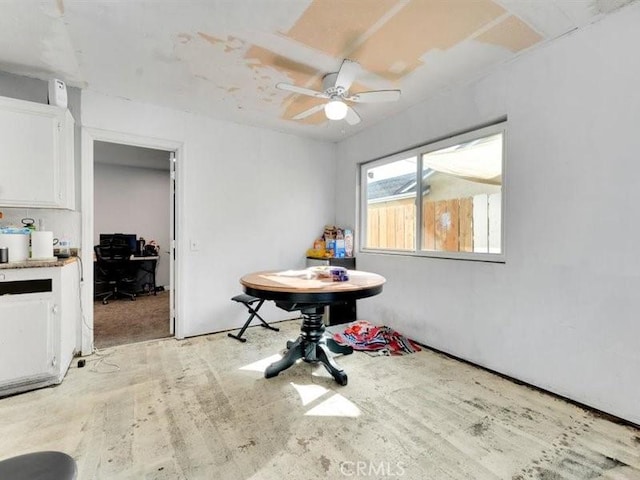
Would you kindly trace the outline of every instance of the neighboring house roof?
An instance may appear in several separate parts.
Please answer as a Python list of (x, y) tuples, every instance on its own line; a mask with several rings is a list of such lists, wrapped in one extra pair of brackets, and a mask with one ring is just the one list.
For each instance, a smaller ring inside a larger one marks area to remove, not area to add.
[[(402, 197), (414, 195), (416, 191), (416, 176), (414, 172), (402, 175), (383, 179), (368, 183), (367, 188), (367, 195), (368, 201), (376, 200), (393, 197)], [(426, 184), (426, 178), (432, 173), (432, 170), (426, 170), (423, 174), (423, 193), (426, 194), (429, 192), (429, 188)]]

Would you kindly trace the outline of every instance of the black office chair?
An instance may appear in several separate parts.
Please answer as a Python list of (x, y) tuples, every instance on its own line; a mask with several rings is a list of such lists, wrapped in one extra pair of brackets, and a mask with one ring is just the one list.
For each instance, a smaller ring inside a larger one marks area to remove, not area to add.
[(0, 479), (23, 480), (75, 480), (77, 477), (77, 468), (75, 460), (65, 453), (53, 451), (44, 451), (25, 454), (0, 461)]
[(94, 297), (98, 298), (103, 297), (102, 304), (107, 304), (109, 298), (117, 298), (120, 296), (125, 296), (135, 301), (136, 295), (135, 289), (136, 283), (136, 272), (132, 265), (130, 258), (132, 253), (131, 249), (128, 244), (112, 242), (106, 244), (102, 244), (94, 246), (94, 250), (96, 257), (96, 287), (106, 287), (106, 290), (96, 293)]

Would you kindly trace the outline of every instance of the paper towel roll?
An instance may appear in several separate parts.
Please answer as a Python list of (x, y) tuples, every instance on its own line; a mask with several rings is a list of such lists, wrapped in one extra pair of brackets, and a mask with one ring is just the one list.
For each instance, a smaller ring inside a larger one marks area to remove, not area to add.
[(8, 262), (18, 262), (27, 260), (29, 251), (29, 234), (19, 234), (0, 234), (0, 247), (8, 247)]
[(31, 259), (49, 259), (53, 258), (53, 232), (47, 231), (33, 231), (31, 234)]

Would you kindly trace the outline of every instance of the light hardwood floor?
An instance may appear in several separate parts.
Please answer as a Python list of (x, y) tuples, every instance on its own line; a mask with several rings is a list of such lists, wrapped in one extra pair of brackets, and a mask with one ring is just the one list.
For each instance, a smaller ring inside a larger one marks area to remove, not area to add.
[(481, 479), (640, 479), (640, 430), (617, 424), (572, 404), (430, 351), (399, 357), (372, 357), (360, 352), (336, 359), (349, 375), (348, 386), (339, 387), (320, 366), (301, 363), (267, 381), (260, 371), (284, 347), (285, 341), (298, 335), (299, 321), (281, 323), (279, 334), (256, 326), (245, 332), (249, 342), (242, 344), (220, 333), (181, 341), (167, 339), (117, 347), (89, 357), (85, 368), (72, 368), (61, 385), (0, 400), (0, 458), (36, 450), (64, 450), (77, 460), (80, 479), (303, 479), (395, 478), (428, 480)]

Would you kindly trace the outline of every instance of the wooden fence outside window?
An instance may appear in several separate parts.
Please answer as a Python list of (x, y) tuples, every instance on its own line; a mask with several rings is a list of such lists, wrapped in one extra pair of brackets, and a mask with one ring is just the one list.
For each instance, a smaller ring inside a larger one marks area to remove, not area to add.
[[(488, 235), (487, 224), (500, 224), (500, 212), (486, 207), (488, 201), (493, 195), (478, 195), (471, 197), (434, 201), (423, 200), (422, 213), (422, 250), (431, 251), (462, 252), (487, 251), (487, 244), (499, 245), (499, 235), (497, 238), (494, 228), (491, 233), (495, 237), (491, 240), (481, 237)], [(387, 202), (374, 203), (368, 204), (366, 247), (374, 249), (414, 250), (415, 246), (416, 211), (414, 199), (409, 198)], [(480, 221), (486, 224), (478, 227), (474, 241), (474, 197), (476, 206), (484, 204), (481, 215), (476, 210), (476, 222)], [(492, 223), (489, 214), (494, 217)], [(473, 244), (477, 243), (475, 251)]]

